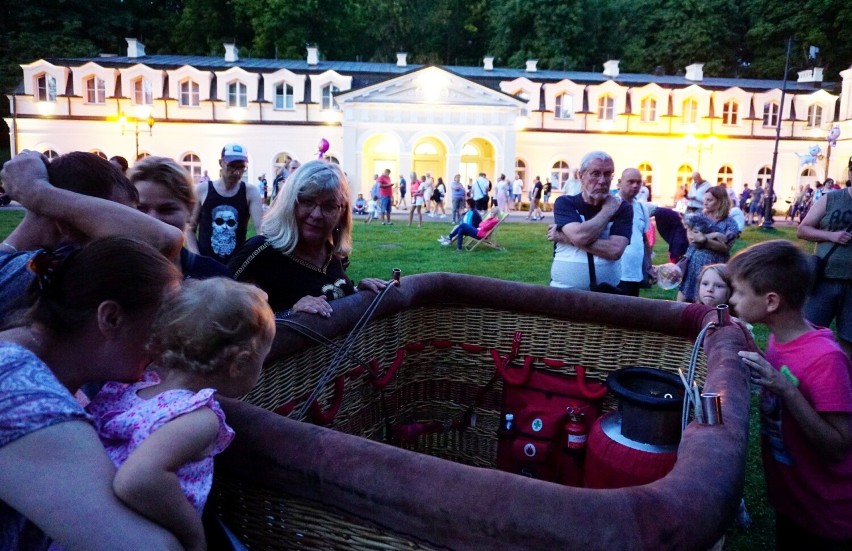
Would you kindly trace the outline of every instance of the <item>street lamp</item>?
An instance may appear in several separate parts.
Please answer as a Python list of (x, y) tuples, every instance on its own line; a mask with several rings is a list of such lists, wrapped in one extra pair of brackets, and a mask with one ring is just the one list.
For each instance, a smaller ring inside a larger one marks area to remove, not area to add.
[(718, 140), (713, 134), (707, 137), (699, 138), (692, 134), (688, 134), (685, 138), (687, 145), (687, 151), (695, 149), (697, 152), (697, 171), (701, 173), (701, 162), (702, 152), (705, 151), (712, 152)]
[(772, 198), (774, 194), (774, 182), (776, 175), (777, 160), (780, 138), (782, 118), (786, 93), (787, 82), (792, 44), (792, 38), (788, 38), (787, 43), (784, 73), (783, 78), (780, 106), (776, 123), (776, 133), (772, 161), (771, 170), (768, 182), (768, 187), (765, 193), (764, 216), (764, 222), (762, 227), (769, 229), (774, 226), (774, 221), (772, 215), (772, 209), (773, 203)]
[(133, 130), (135, 137), (135, 155), (134, 159), (138, 159), (139, 155), (139, 144), (140, 122), (148, 125), (149, 135), (152, 135), (152, 130), (156, 121), (149, 111), (147, 117), (128, 117), (122, 111), (119, 115), (118, 119), (121, 129), (121, 134), (124, 135), (128, 124), (133, 124)]

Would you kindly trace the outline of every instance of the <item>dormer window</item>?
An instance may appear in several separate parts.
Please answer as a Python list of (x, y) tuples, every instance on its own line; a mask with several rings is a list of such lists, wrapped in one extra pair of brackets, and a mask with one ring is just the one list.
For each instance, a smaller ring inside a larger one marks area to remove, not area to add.
[(198, 107), (200, 103), (199, 84), (192, 80), (186, 80), (180, 83), (179, 104), (184, 107)]
[(768, 102), (764, 104), (763, 121), (763, 126), (771, 127), (775, 127), (777, 125), (779, 118), (779, 104), (772, 102)]
[(334, 95), (340, 91), (338, 87), (330, 83), (322, 88), (321, 110), (340, 110), (339, 105), (334, 100)]
[(136, 105), (153, 105), (153, 90), (151, 81), (143, 78), (137, 78), (133, 83), (133, 100)]
[(738, 120), (738, 106), (737, 102), (731, 100), (724, 103), (723, 107), (722, 120), (723, 125), (737, 125), (739, 121)]
[(823, 109), (821, 105), (815, 104), (808, 107), (807, 123), (807, 127), (818, 128), (822, 125), (823, 119)]
[(294, 109), (294, 91), (292, 86), (283, 82), (277, 84), (274, 89), (274, 110), (290, 110)]
[(86, 102), (92, 104), (101, 104), (105, 103), (105, 81), (95, 76), (91, 76), (85, 80), (86, 96)]
[(235, 81), (228, 84), (228, 96), (227, 103), (228, 107), (240, 107), (244, 108), (247, 107), (247, 89), (246, 85), (239, 81)]
[(574, 114), (573, 95), (566, 93), (556, 95), (555, 104), (555, 116), (559, 119), (572, 119)]
[(603, 120), (614, 120), (614, 99), (610, 96), (606, 95), (599, 98), (598, 107), (598, 119)]
[(35, 97), (36, 101), (41, 102), (55, 102), (57, 94), (56, 89), (56, 79), (52, 76), (47, 74), (43, 74), (37, 77), (36, 76)]
[(698, 119), (698, 102), (692, 98), (687, 98), (683, 103), (682, 123), (686, 124), (696, 124)]
[(652, 97), (646, 97), (642, 99), (640, 109), (642, 122), (655, 122), (657, 117), (657, 104), (656, 100)]

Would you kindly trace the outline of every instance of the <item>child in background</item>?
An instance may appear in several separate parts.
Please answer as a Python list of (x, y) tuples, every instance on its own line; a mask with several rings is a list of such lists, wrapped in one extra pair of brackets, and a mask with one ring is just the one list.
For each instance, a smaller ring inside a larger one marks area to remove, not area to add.
[(154, 323), (148, 348), (154, 359), (154, 371), (147, 371), (140, 383), (128, 384), (108, 382), (88, 406), (103, 444), (118, 470), (112, 485), (116, 495), (130, 507), (173, 532), (187, 549), (205, 549), (206, 544), (201, 517), (212, 482), (214, 456), (226, 448), (235, 434), (225, 423), (224, 414), (213, 394), (217, 392), (226, 397), (237, 397), (247, 393), (255, 386), (275, 333), (275, 322), (265, 294), (255, 287), (223, 278), (187, 281), (179, 294), (164, 303)]
[(708, 306), (715, 307), (722, 304), (728, 304), (732, 293), (731, 284), (724, 264), (710, 264), (705, 266), (699, 274), (697, 296), (700, 303)]
[(379, 216), (379, 209), (377, 197), (373, 197), (367, 204), (367, 217), (364, 222), (368, 224), (372, 223), (373, 219), (377, 219)]
[(839, 346), (829, 329), (813, 326), (801, 314), (813, 277), (806, 254), (794, 244), (783, 240), (773, 240), (754, 245), (737, 254), (727, 265), (734, 291), (731, 300), (741, 318), (748, 322), (766, 324), (770, 332), (766, 356), (746, 350), (738, 353), (750, 371), (751, 381), (762, 387), (760, 406), (763, 461), (770, 503), (776, 511), (776, 549), (852, 549), (852, 419), (852, 384), (850, 380), (850, 361)]

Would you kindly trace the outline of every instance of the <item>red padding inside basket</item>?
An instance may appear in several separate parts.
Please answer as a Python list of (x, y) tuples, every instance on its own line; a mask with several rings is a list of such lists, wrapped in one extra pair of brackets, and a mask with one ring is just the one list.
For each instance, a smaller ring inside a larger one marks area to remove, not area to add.
[(612, 439), (603, 432), (602, 425), (603, 420), (616, 413), (612, 412), (601, 417), (593, 424), (588, 438), (585, 474), (585, 485), (589, 488), (622, 488), (646, 484), (662, 478), (673, 469), (677, 457), (677, 452), (655, 453), (630, 448)]

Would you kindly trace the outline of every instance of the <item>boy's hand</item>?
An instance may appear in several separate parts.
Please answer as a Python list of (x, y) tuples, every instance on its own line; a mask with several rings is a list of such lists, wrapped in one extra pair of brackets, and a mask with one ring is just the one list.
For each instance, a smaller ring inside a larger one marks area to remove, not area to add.
[(779, 396), (784, 394), (795, 387), (789, 378), (784, 376), (778, 371), (758, 352), (741, 351), (737, 353), (742, 359), (743, 364), (747, 366), (750, 371), (750, 379), (752, 383), (759, 385)]
[(47, 159), (41, 154), (33, 151), (23, 150), (11, 160), (6, 162), (0, 172), (0, 179), (7, 194), (20, 202), (25, 203), (26, 194), (36, 192), (39, 184), (43, 186), (48, 186)]

